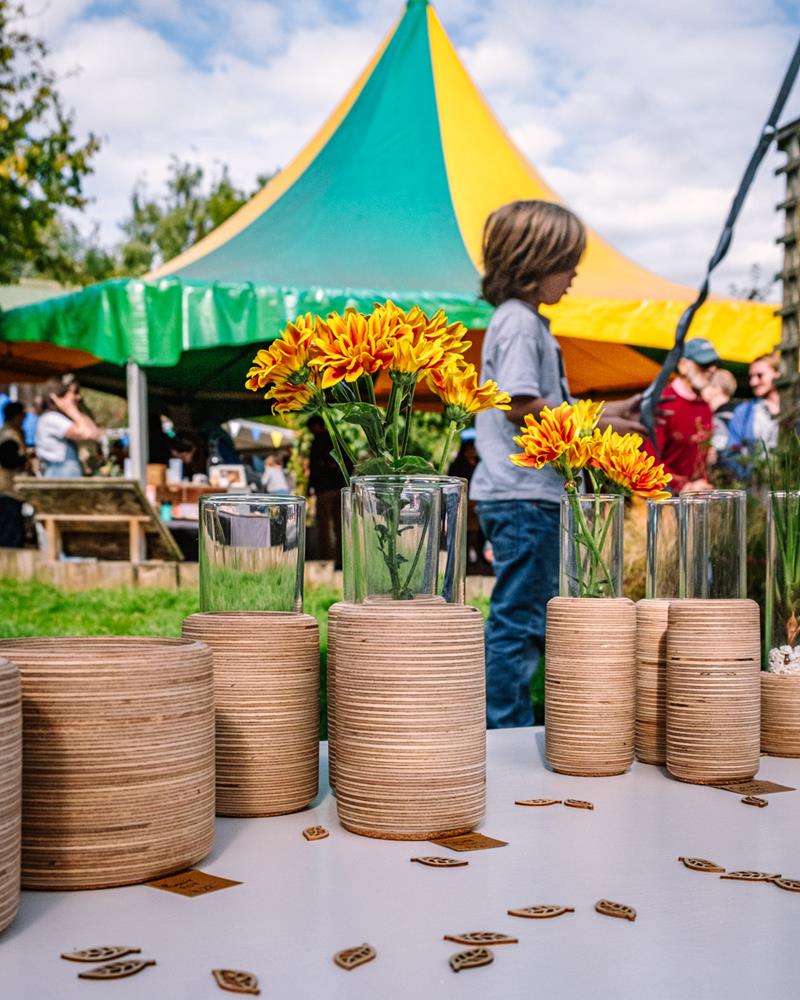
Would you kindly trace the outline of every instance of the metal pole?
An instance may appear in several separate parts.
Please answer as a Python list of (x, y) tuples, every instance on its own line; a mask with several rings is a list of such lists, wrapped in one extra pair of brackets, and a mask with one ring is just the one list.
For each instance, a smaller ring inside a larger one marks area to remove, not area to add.
[(147, 382), (145, 372), (135, 362), (128, 362), (126, 368), (129, 434), (129, 454), (131, 461), (133, 478), (138, 479), (144, 488), (146, 482), (146, 474), (148, 459), (148, 424), (147, 401)]

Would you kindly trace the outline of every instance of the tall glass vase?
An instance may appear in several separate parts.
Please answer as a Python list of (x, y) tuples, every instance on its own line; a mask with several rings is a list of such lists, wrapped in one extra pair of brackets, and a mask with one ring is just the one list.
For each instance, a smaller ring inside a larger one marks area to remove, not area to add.
[(352, 574), (354, 599), (359, 603), (375, 600), (407, 601), (422, 598), (438, 598), (450, 603), (464, 603), (466, 555), (466, 481), (454, 476), (354, 476), (351, 487)]
[(646, 599), (667, 599), (678, 598), (680, 591), (680, 558), (679, 499), (675, 497), (661, 500), (647, 500)]
[(769, 493), (767, 515), (767, 543), (765, 629), (765, 665), (768, 670), (778, 673), (800, 673), (800, 490)]
[(560, 593), (562, 597), (599, 598), (616, 598), (622, 596), (623, 580), (623, 549), (624, 501), (621, 495), (579, 494), (569, 493), (561, 497), (560, 533), (561, 537), (560, 558)]
[(746, 493), (741, 490), (712, 490), (684, 493), (680, 497), (681, 598), (706, 599), (746, 599)]

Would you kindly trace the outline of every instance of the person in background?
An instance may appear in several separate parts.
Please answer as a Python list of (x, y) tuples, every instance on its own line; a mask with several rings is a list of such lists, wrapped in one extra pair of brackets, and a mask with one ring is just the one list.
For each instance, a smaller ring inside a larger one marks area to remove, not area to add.
[(753, 397), (735, 407), (729, 426), (729, 450), (733, 453), (753, 455), (760, 441), (768, 451), (775, 448), (778, 442), (780, 399), (777, 384), (780, 372), (778, 354), (760, 356), (751, 363), (749, 370), (749, 382)]
[(38, 421), (36, 433), (36, 453), (43, 476), (50, 478), (75, 478), (84, 476), (78, 453), (78, 442), (97, 441), (102, 433), (93, 420), (80, 406), (80, 387), (74, 376), (68, 375), (62, 381), (49, 386), (44, 401), (44, 411)]
[(712, 410), (701, 394), (717, 369), (720, 359), (712, 343), (706, 339), (697, 337), (685, 341), (682, 355), (677, 366), (678, 375), (664, 390), (656, 411), (655, 444), (658, 459), (672, 476), (671, 489), (677, 493), (687, 490), (708, 488), (707, 473), (707, 454), (712, 431)]
[(0, 433), (0, 548), (20, 548), (24, 546), (25, 527), (22, 511), (22, 502), (17, 495), (14, 483), (16, 476), (24, 472), (27, 465), (27, 455), (22, 432), (22, 428), (25, 412), (24, 407), (18, 402), (8, 401), (2, 411), (4, 420)]
[(729, 426), (736, 404), (731, 401), (737, 390), (737, 383), (733, 374), (726, 369), (718, 368), (711, 375), (707, 385), (701, 391), (701, 395), (712, 411), (712, 427), (709, 452), (707, 457), (709, 466), (715, 465), (720, 455), (727, 449), (729, 442)]
[(266, 457), (264, 472), (261, 478), (261, 483), (266, 493), (271, 495), (280, 496), (288, 496), (290, 492), (288, 482), (284, 470), (283, 465), (278, 454), (272, 453)]
[[(519, 448), (513, 442), (525, 417), (571, 399), (559, 346), (539, 306), (556, 304), (569, 289), (585, 247), (586, 231), (578, 218), (560, 205), (541, 201), (519, 201), (498, 208), (486, 222), (483, 239), (483, 297), (496, 308), (483, 341), (481, 383), (489, 378), (512, 397), (509, 411), (489, 410), (476, 415), (478, 463), (470, 484), (470, 498), (476, 500), (481, 527), (492, 548), (495, 579), (486, 631), (487, 726), (494, 728), (533, 725), (530, 683), (544, 650), (546, 604), (557, 592), (559, 553), (559, 506), (564, 483), (552, 469), (533, 470), (516, 467), (508, 457)], [(638, 412), (640, 396), (607, 405), (605, 413), (619, 432), (645, 431), (633, 416)]]
[(319, 559), (334, 559), (335, 568), (340, 569), (342, 564), (341, 545), (341, 489), (345, 484), (341, 470), (332, 455), (333, 442), (320, 415), (313, 415), (308, 421), (307, 426), (313, 436), (309, 454), (309, 470), (308, 489), (315, 496), (319, 543)]

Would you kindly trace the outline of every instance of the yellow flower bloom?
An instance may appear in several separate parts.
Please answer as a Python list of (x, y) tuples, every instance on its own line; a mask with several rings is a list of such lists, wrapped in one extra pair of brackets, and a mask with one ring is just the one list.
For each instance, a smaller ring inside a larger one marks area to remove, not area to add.
[(289, 323), (278, 339), (267, 349), (259, 350), (247, 374), (246, 389), (258, 390), (272, 383), (282, 383), (291, 378), (294, 379), (308, 367), (314, 331), (317, 321), (309, 313)]
[(283, 414), (301, 410), (311, 401), (314, 395), (313, 388), (309, 383), (295, 384), (288, 382), (276, 384), (265, 394), (265, 398), (272, 400), (272, 411)]
[(386, 367), (391, 359), (391, 349), (386, 336), (385, 315), (373, 313), (370, 317), (352, 310), (346, 310), (343, 316), (334, 312), (318, 325), (313, 341), (313, 355), (310, 364), (322, 372), (321, 388), (326, 389), (342, 381), (353, 382), (364, 375), (371, 375)]
[(597, 427), (599, 419), (605, 404), (601, 402), (596, 403), (590, 400), (578, 400), (572, 404), (571, 416), (579, 435), (592, 434)]
[(628, 493), (651, 499), (665, 499), (671, 494), (663, 488), (671, 481), (672, 476), (666, 472), (663, 464), (656, 464), (656, 458), (641, 450), (643, 440), (638, 434), (620, 435), (608, 428), (598, 440), (592, 463), (610, 481), (621, 487)]
[(469, 364), (459, 368), (452, 367), (431, 371), (428, 380), (430, 388), (445, 404), (445, 419), (457, 422), (464, 422), (468, 416), (493, 408), (508, 410), (510, 406), (510, 395), (499, 390), (497, 384), (490, 379), (482, 385), (478, 385), (478, 374), (474, 366)]

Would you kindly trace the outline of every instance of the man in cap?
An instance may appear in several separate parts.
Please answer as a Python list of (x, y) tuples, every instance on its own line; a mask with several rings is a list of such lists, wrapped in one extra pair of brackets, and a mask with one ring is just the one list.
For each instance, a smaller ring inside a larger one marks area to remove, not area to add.
[(656, 445), (658, 456), (672, 476), (671, 488), (676, 492), (693, 487), (707, 486), (706, 473), (708, 448), (712, 429), (712, 411), (701, 395), (702, 390), (706, 387), (720, 360), (715, 348), (709, 340), (697, 337), (687, 340), (677, 367), (678, 375), (664, 391), (657, 411), (656, 428)]

